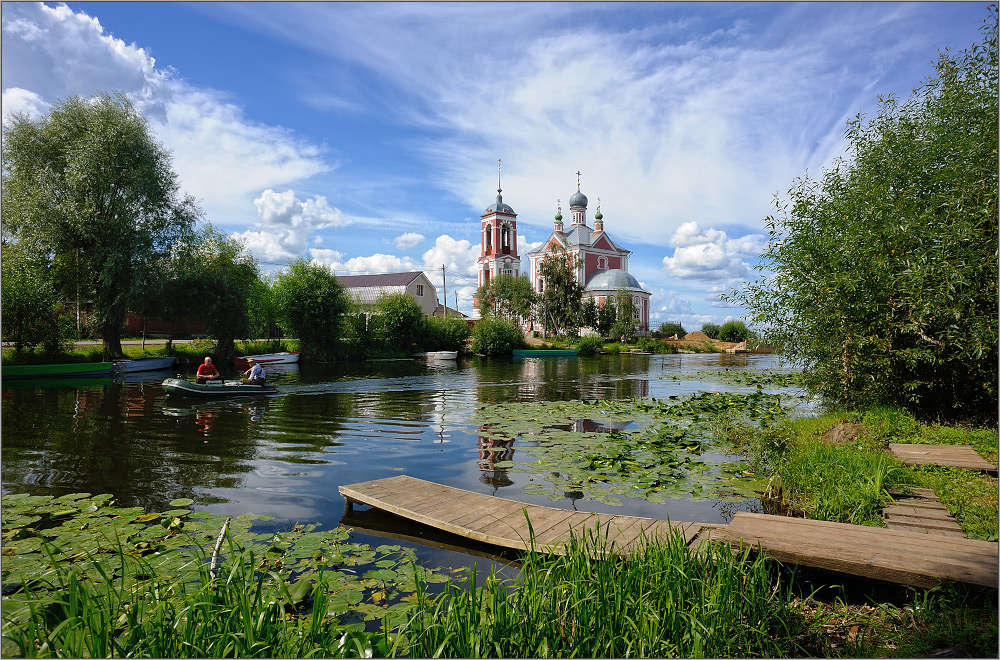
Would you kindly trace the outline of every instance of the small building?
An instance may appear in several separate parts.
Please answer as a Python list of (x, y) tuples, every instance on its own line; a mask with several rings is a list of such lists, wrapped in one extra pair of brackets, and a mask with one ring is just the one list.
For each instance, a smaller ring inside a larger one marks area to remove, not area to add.
[(408, 294), (417, 301), (425, 315), (431, 315), (439, 305), (435, 287), (423, 272), (414, 272), (340, 276), (337, 279), (354, 301), (362, 307), (374, 306), (381, 295), (400, 293)]

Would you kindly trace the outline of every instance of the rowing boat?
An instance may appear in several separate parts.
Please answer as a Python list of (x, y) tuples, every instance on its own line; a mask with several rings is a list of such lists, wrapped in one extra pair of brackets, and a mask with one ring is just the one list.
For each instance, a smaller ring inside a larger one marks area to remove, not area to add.
[(44, 364), (36, 365), (3, 365), (0, 369), (0, 374), (4, 379), (37, 378), (106, 376), (111, 374), (113, 362), (88, 362), (86, 363)]
[(249, 358), (253, 358), (258, 363), (264, 365), (279, 364), (298, 363), (300, 352), (279, 352), (275, 353), (243, 356), (236, 357), (233, 365), (237, 368), (244, 369), (248, 367), (248, 362)]
[(577, 356), (579, 351), (575, 349), (515, 349), (512, 356), (516, 358), (535, 357), (573, 357)]
[(186, 396), (213, 397), (247, 396), (273, 394), (277, 392), (277, 388), (273, 385), (268, 384), (262, 385), (252, 385), (243, 383), (239, 381), (216, 381), (203, 384), (175, 378), (167, 378), (162, 383), (163, 389), (169, 394), (177, 394)]

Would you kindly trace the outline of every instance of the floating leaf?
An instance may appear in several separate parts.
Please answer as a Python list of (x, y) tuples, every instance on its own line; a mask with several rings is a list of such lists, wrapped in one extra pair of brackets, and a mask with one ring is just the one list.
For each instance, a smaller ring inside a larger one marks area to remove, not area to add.
[(169, 505), (175, 507), (185, 507), (190, 505), (194, 503), (194, 500), (189, 498), (178, 498), (180, 499), (175, 499), (169, 502)]

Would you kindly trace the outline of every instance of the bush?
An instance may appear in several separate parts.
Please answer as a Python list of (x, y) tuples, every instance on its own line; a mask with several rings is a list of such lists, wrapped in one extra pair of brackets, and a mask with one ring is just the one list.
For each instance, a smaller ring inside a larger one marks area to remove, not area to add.
[(489, 356), (510, 355), (514, 349), (527, 347), (521, 328), (515, 323), (508, 321), (502, 321), (488, 318), (484, 318), (475, 325), (472, 334), (474, 338), (473, 351), (480, 354)]
[(701, 331), (712, 339), (719, 339), (720, 326), (711, 322), (703, 324)]
[(604, 340), (600, 337), (592, 336), (582, 338), (577, 344), (576, 347), (579, 352), (579, 355), (586, 356), (591, 356), (601, 353), (604, 346)]
[(409, 354), (418, 348), (418, 344), (425, 338), (427, 322), (422, 309), (414, 297), (404, 293), (396, 293), (381, 295), (376, 304), (376, 315), (370, 320), (369, 327), (375, 326), (375, 335), (381, 344), (377, 351), (387, 354)]
[(672, 321), (666, 321), (661, 324), (658, 331), (663, 337), (668, 338), (677, 335), (681, 340), (687, 333), (686, 331), (680, 323)]
[(720, 327), (718, 333), (718, 339), (727, 342), (741, 342), (750, 338), (752, 334), (742, 321), (729, 321)]
[(424, 347), (430, 351), (446, 350), (453, 351), (464, 351), (466, 341), (469, 337), (471, 332), (466, 322), (458, 318), (431, 318), (427, 320), (425, 330)]

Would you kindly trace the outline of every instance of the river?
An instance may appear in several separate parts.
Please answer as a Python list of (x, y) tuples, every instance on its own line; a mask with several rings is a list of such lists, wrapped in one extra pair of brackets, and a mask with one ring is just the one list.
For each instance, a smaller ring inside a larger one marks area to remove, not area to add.
[[(741, 502), (669, 500), (661, 504), (627, 497), (619, 507), (577, 496), (559, 500), (522, 490), (532, 477), (515, 469), (497, 469), (495, 452), (485, 447), (475, 420), (481, 406), (509, 402), (554, 402), (582, 399), (666, 398), (702, 391), (754, 391), (757, 387), (714, 377), (723, 372), (783, 369), (776, 357), (767, 355), (679, 354), (500, 360), (467, 359), (441, 363), (405, 360), (323, 365), (306, 363), (269, 368), (269, 380), (280, 387), (278, 396), (217, 401), (194, 400), (164, 393), (160, 383), (173, 372), (130, 375), (134, 382), (37, 386), (29, 381), (2, 383), (2, 493), (25, 492), (58, 496), (74, 492), (111, 493), (120, 506), (141, 506), (151, 511), (164, 511), (175, 498), (193, 498), (192, 508), (230, 515), (248, 512), (276, 516), (273, 526), (318, 522), (327, 530), (339, 524), (346, 505), (337, 488), (341, 485), (403, 474), (485, 494), (548, 506), (702, 522), (727, 522), (736, 511), (759, 511), (760, 502), (752, 498)], [(440, 544), (412, 544), (423, 562), (450, 567), (470, 562), (468, 555)], [(532, 459), (514, 442), (499, 458), (516, 463)], [(767, 387), (768, 392), (787, 394), (808, 406), (794, 387)], [(370, 532), (356, 535), (360, 542), (385, 543)]]

